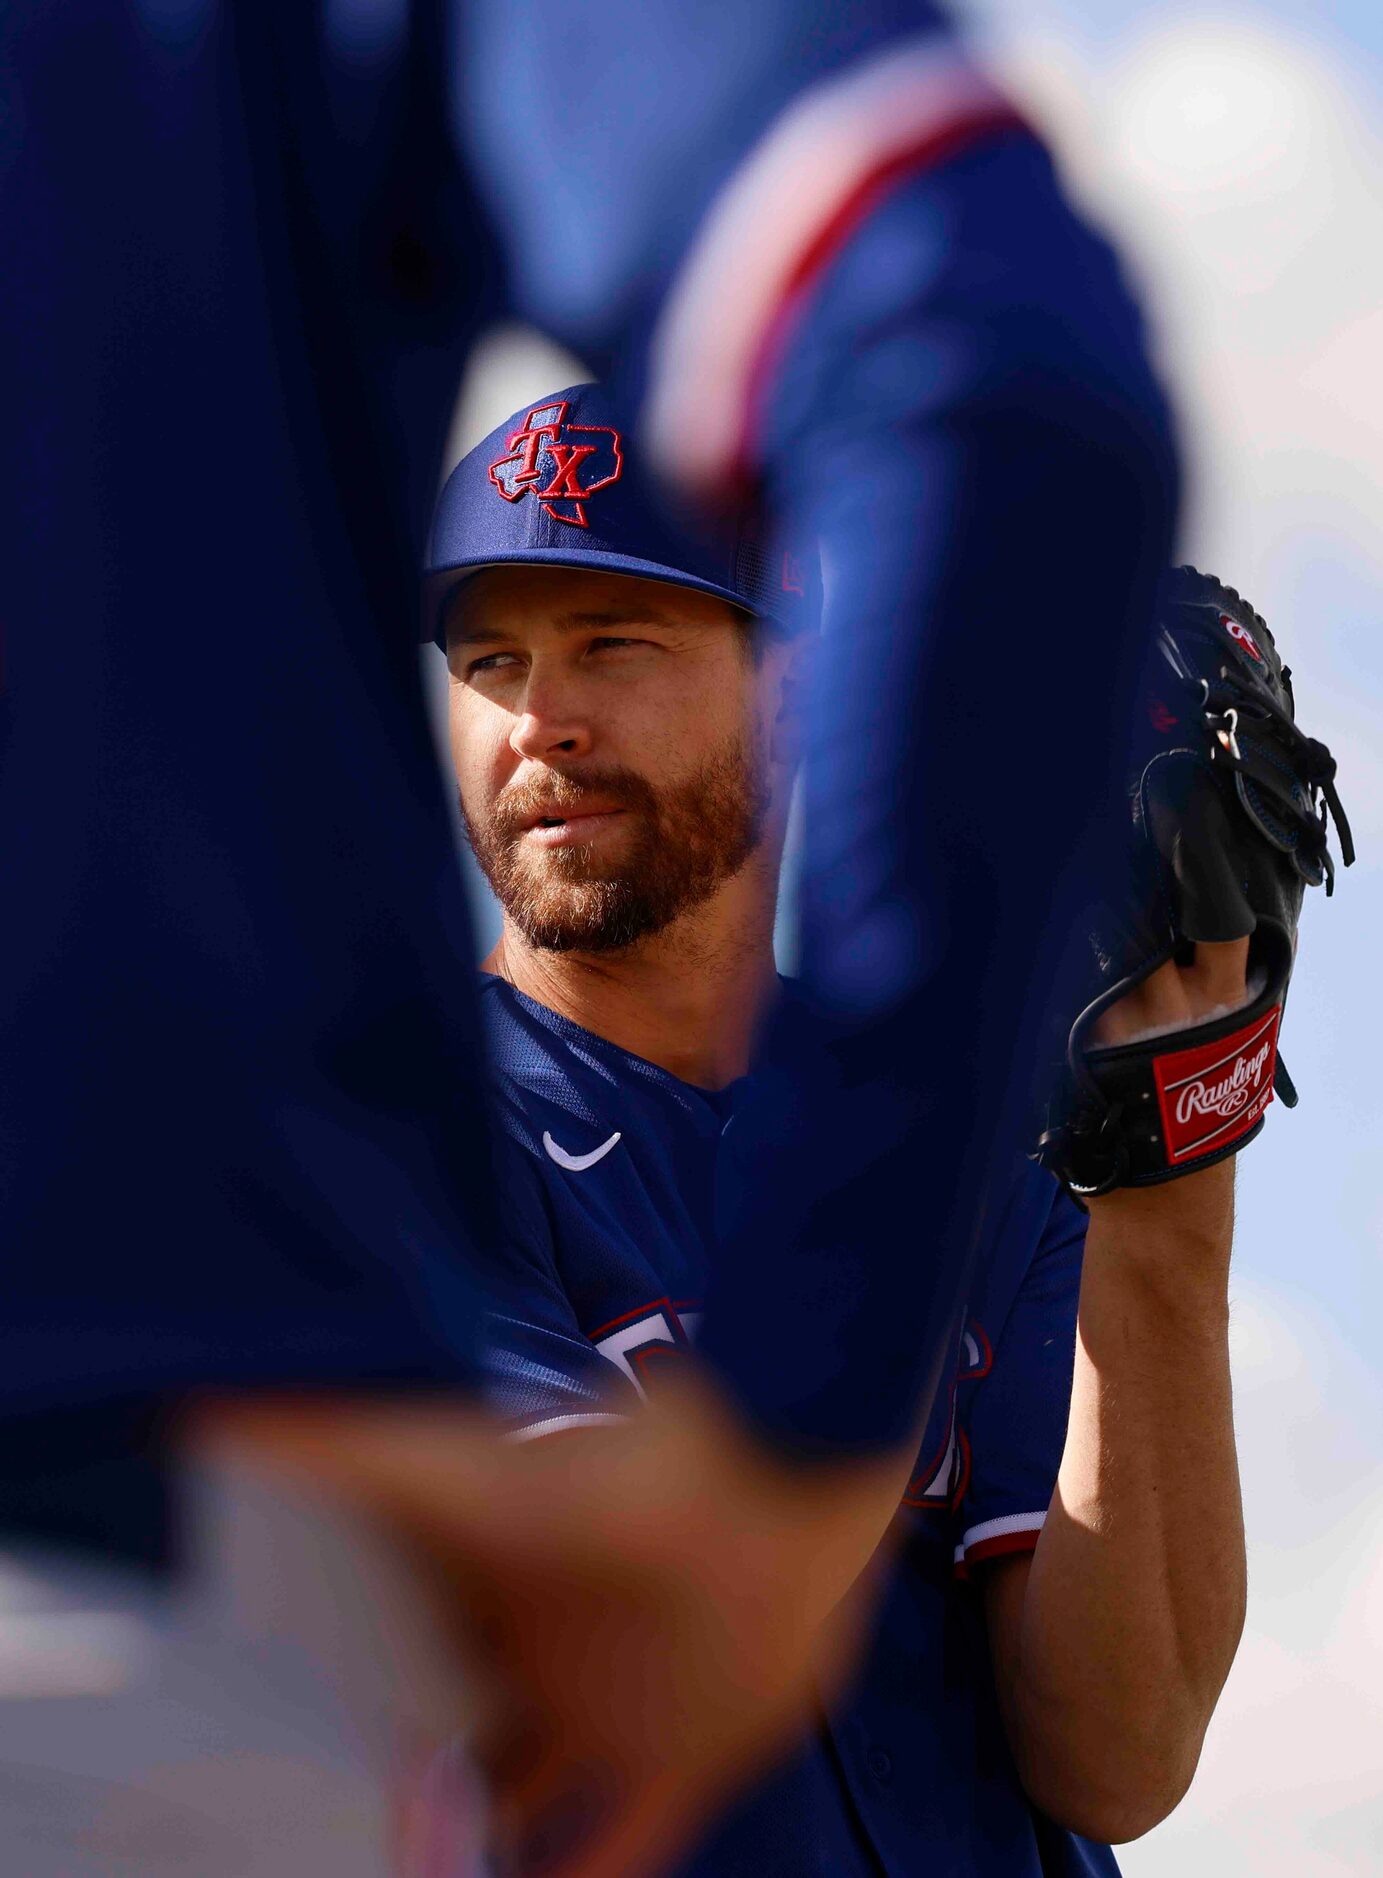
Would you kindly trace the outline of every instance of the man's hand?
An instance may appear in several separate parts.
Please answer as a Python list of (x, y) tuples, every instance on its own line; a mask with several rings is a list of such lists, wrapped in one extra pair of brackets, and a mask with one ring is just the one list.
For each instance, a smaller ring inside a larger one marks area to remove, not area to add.
[(1184, 966), (1168, 961), (1101, 1014), (1093, 1028), (1092, 1042), (1098, 1047), (1115, 1046), (1152, 1031), (1188, 1028), (1248, 1002), (1247, 971), (1249, 942), (1247, 938), (1220, 944), (1197, 944), (1191, 964)]
[[(1051, 1169), (1081, 1196), (1179, 1179), (1245, 1147), (1260, 1132), (1276, 1086), (1288, 1103), (1293, 1099), (1276, 1057), (1278, 1031), (1295, 962), (1302, 901), (1308, 887), (1334, 884), (1329, 822), (1333, 821), (1343, 864), (1355, 856), (1329, 750), (1298, 725), (1291, 676), (1264, 621), (1236, 591), (1188, 566), (1165, 578), (1141, 693), (1123, 808), (1110, 831), (1127, 815), (1122, 867), (1110, 848), (1094, 871), (1091, 903), (1074, 928), (1087, 973), (1064, 988), (1055, 1021), (1071, 1018), (1059, 1066), (1044, 1093), (1045, 1118), (1037, 1151)], [(1253, 948), (1253, 996), (1240, 996), (1239, 960), (1227, 940)], [(1104, 1001), (1118, 996), (1122, 1005), (1101, 1023)], [(1163, 961), (1195, 955), (1192, 965), (1167, 967)]]
[(895, 1508), (912, 1456), (791, 1468), (752, 1441), (705, 1383), (689, 1378), (663, 1388), (644, 1412), (622, 1424), (524, 1444), (503, 1443), (490, 1423), (458, 1405), (337, 1398), (236, 1404), (218, 1409), (202, 1430), (366, 1511), (410, 1554), (458, 1659), (458, 1722), (470, 1725), (472, 1751), (490, 1788), (496, 1870), (554, 1878), (635, 1878), (662, 1870), (720, 1806), (789, 1748), (847, 1665), (869, 1605), (868, 1588), (843, 1603)]

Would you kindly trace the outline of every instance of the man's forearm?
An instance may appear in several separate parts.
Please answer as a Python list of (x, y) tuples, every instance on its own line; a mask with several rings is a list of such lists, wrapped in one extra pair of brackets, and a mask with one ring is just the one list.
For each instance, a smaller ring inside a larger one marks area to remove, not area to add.
[(1160, 1188), (1117, 1192), (1093, 1203), (1084, 1261), (1070, 1425), (1056, 1492), (1015, 1618), (1005, 1701), (1024, 1778), (1036, 1800), (1062, 1821), (1106, 1840), (1138, 1836), (1171, 1809), (1191, 1779), (1209, 1718), (1230, 1666), (1242, 1626), (1245, 1592), (1244, 1541), (1232, 1420), (1227, 1335), (1227, 1285), (1233, 1210), (1233, 1161)]

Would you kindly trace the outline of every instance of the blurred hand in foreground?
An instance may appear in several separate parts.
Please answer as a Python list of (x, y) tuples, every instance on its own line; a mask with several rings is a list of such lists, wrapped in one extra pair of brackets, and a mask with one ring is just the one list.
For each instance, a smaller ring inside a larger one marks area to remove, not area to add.
[(504, 1878), (637, 1878), (663, 1870), (716, 1811), (789, 1746), (848, 1668), (871, 1604), (869, 1564), (907, 1478), (910, 1454), (792, 1466), (751, 1440), (703, 1380), (679, 1378), (633, 1419), (522, 1444), (503, 1441), (494, 1424), (462, 1404), (368, 1398), (262, 1398), (208, 1410), (193, 1432), (363, 1510), (406, 1551), (458, 1660), (458, 1715), (490, 1793), (492, 1857)]

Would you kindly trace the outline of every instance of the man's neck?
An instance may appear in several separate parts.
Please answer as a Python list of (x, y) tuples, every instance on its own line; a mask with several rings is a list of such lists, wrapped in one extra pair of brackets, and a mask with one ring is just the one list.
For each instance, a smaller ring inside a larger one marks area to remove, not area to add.
[(632, 947), (609, 953), (552, 952), (532, 948), (506, 918), (502, 935), (481, 968), (505, 979), (523, 994), (619, 1047), (662, 1068), (683, 1081), (703, 1088), (720, 1089), (747, 1072), (760, 1022), (777, 989), (770, 908), (745, 909), (742, 894), (734, 895), (740, 904), (733, 919), (715, 902), (681, 917), (661, 933)]

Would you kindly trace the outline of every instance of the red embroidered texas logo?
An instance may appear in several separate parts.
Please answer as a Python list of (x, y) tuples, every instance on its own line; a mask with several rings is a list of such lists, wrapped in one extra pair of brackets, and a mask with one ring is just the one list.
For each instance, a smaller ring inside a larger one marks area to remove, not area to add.
[(584, 504), (595, 492), (619, 480), (623, 466), (620, 434), (611, 427), (566, 424), (567, 400), (530, 409), (523, 425), (506, 440), (510, 454), (489, 465), (489, 478), (506, 501), (517, 502), (530, 491), (553, 519), (585, 528), (589, 526)]

